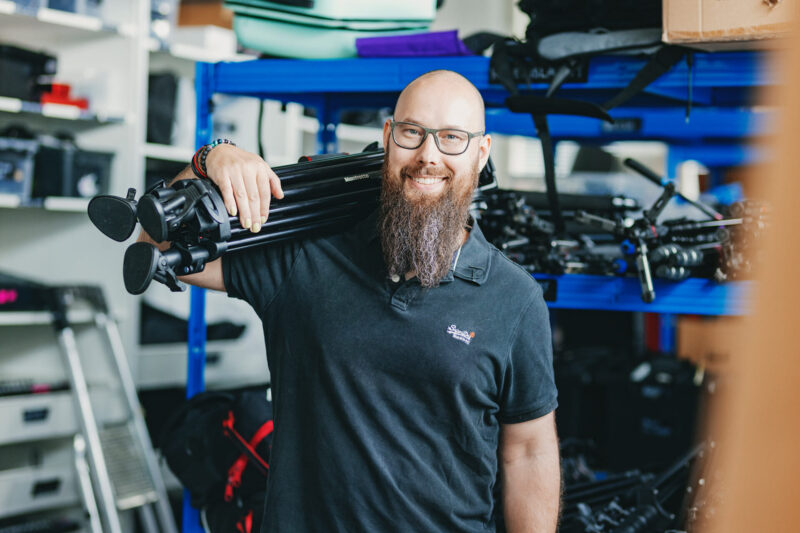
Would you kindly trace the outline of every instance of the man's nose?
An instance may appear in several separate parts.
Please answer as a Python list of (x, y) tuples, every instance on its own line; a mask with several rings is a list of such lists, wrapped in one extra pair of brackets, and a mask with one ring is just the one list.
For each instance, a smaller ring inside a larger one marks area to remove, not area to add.
[(436, 145), (435, 139), (433, 134), (428, 134), (421, 145), (417, 150), (417, 155), (418, 163), (425, 165), (433, 164), (434, 165), (438, 164), (441, 160), (441, 153)]

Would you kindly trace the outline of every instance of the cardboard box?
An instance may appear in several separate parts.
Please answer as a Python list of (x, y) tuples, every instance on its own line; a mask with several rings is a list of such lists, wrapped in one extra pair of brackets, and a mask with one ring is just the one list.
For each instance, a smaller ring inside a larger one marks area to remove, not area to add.
[(663, 0), (663, 41), (668, 43), (683, 44), (707, 50), (755, 48), (774, 46), (776, 39), (787, 36), (798, 13), (799, 2), (795, 0)]
[(233, 11), (223, 7), (223, 0), (181, 0), (178, 16), (178, 26), (201, 26), (212, 25), (232, 29), (233, 25)]
[(678, 318), (677, 327), (677, 344), (676, 353), (679, 358), (687, 359), (696, 365), (717, 373), (724, 372), (737, 349), (737, 330), (742, 327), (742, 317), (709, 317), (683, 316)]

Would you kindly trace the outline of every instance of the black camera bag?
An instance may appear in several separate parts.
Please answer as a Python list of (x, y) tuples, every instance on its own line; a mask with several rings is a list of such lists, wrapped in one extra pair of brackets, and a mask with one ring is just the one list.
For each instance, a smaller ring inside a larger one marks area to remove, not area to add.
[(268, 462), (272, 428), (272, 408), (262, 389), (239, 392), (203, 392), (186, 401), (183, 405), (165, 424), (159, 443), (164, 458), (172, 471), (190, 493), (192, 506), (198, 508), (222, 502), (249, 501), (249, 497), (265, 489), (269, 466)]

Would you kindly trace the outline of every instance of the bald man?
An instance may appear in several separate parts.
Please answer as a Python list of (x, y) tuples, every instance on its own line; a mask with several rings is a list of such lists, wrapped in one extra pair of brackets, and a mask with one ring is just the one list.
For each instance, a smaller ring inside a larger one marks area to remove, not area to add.
[[(490, 154), (491, 137), (485, 134), (482, 96), (468, 80), (451, 71), (434, 71), (416, 79), (399, 95), (394, 115), (383, 127), (386, 161), (379, 210), (346, 234), (248, 250), (208, 264), (204, 272), (182, 279), (248, 301), (263, 321), (272, 388), (275, 426), (263, 532), (552, 532), (556, 530), (560, 488), (559, 455), (553, 414), (556, 404), (548, 314), (537, 282), (487, 242), (467, 210), (480, 173)], [(267, 219), (271, 196), (282, 198), (279, 180), (261, 158), (229, 145), (217, 145), (207, 155), (208, 176), (219, 186), (229, 211), (256, 233)]]

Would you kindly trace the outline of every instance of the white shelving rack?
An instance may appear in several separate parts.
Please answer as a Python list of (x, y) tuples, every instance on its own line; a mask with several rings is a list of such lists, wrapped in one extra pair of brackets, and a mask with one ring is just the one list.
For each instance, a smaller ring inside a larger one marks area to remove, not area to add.
[[(0, 98), (0, 128), (18, 123), (36, 132), (54, 133), (68, 132), (74, 135), (79, 146), (85, 149), (114, 153), (111, 175), (110, 192), (122, 194), (132, 182), (137, 185), (142, 181), (144, 162), (142, 155), (147, 99), (147, 62), (146, 38), (149, 25), (149, 0), (111, 0), (102, 2), (99, 17), (86, 16), (42, 7), (37, 10), (27, 10), (8, 0), (0, 0), (0, 42), (51, 54), (58, 59), (57, 80), (71, 84), (74, 94), (90, 99), (90, 109), (84, 112), (70, 106), (25, 102), (10, 98)], [(127, 350), (131, 353), (135, 316), (132, 299), (120, 290), (120, 268), (113, 260), (116, 255), (109, 241), (92, 227), (86, 215), (87, 199), (48, 198), (37, 207), (20, 208), (14, 198), (0, 197), (0, 270), (54, 284), (77, 283), (95, 283), (101, 285), (109, 298), (114, 314), (121, 319)]]
[[(249, 56), (224, 57), (197, 47), (182, 45), (163, 46), (150, 37), (150, 0), (103, 0), (99, 16), (85, 16), (47, 8), (25, 9), (8, 0), (0, 0), (0, 43), (52, 54), (58, 61), (57, 80), (72, 85), (74, 95), (90, 99), (90, 110), (0, 97), (0, 130), (16, 123), (38, 133), (71, 133), (80, 148), (114, 153), (109, 193), (123, 196), (129, 187), (143, 190), (147, 160), (187, 163), (193, 153), (194, 103), (189, 103), (191, 123), (183, 126), (191, 133), (183, 144), (172, 146), (146, 143), (148, 73), (169, 70), (183, 78), (193, 98), (194, 62), (245, 59)], [(88, 199), (52, 197), (22, 207), (17, 197), (0, 194), (0, 271), (56, 285), (73, 284), (99, 284), (107, 296), (112, 313), (119, 322), (124, 346), (139, 387), (157, 388), (182, 386), (185, 381), (185, 343), (139, 347), (140, 298), (126, 294), (122, 282), (122, 258), (125, 247), (106, 238), (91, 224), (86, 214)], [(77, 429), (67, 391), (0, 398), (0, 420), (7, 421), (0, 443), (0, 520), (25, 512), (47, 517), (51, 509), (80, 506), (71, 437)], [(5, 313), (0, 313), (0, 379), (55, 383), (66, 379), (61, 356), (54, 340), (49, 313)], [(268, 381), (260, 324), (255, 323), (241, 340), (212, 343), (211, 386), (236, 386)], [(90, 387), (102, 419), (117, 417), (115, 405), (106, 405), (108, 368), (95, 359), (102, 349), (87, 333)], [(25, 413), (49, 412), (46, 422), (22, 424)], [(47, 489), (41, 496), (10, 497), (29, 486)], [(92, 329), (80, 313), (68, 316), (80, 331)], [(23, 461), (41, 447), (44, 459), (41, 465)], [(57, 487), (44, 486), (42, 480), (58, 479)], [(219, 294), (217, 306), (228, 306), (227, 298)], [(124, 525), (126, 531), (133, 530), (132, 515)]]
[[(193, 99), (195, 61), (245, 60), (253, 57), (241, 54), (227, 55), (200, 47), (178, 43), (166, 44), (150, 37), (150, 0), (104, 0), (99, 17), (87, 16), (46, 8), (24, 9), (11, 0), (0, 0), (0, 42), (48, 53), (58, 58), (57, 80), (72, 84), (74, 94), (91, 100), (88, 112), (69, 106), (30, 102), (0, 96), (0, 129), (18, 123), (34, 131), (47, 133), (70, 132), (83, 149), (114, 152), (109, 192), (123, 196), (130, 186), (142, 191), (147, 161), (181, 163), (188, 162), (194, 151), (194, 102), (185, 100), (183, 109), (190, 111), (178, 117), (181, 133), (173, 146), (146, 142), (148, 74), (167, 71), (177, 74), (184, 92), (178, 96)], [(124, 247), (103, 237), (88, 221), (86, 199), (52, 197), (23, 207), (16, 196), (0, 194), (0, 270), (50, 283), (93, 283), (101, 285), (120, 324), (126, 352), (133, 355), (131, 365), (142, 387), (182, 386), (185, 379), (185, 351), (179, 343), (139, 348), (139, 297), (130, 296), (123, 290), (121, 264)], [(254, 320), (246, 339), (218, 343), (219, 379), (219, 387), (253, 383), (252, 368), (262, 361), (264, 370), (257, 373), (260, 383), (268, 380), (260, 328)], [(255, 116), (258, 102), (221, 101), (221, 117), (246, 121), (243, 146), (257, 151)], [(294, 161), (301, 151), (302, 133), (298, 128), (289, 143), (283, 127), (297, 122), (295, 118), (281, 119), (280, 130), (270, 129), (279, 139), (289, 155), (277, 154), (277, 164)], [(266, 105), (266, 120), (300, 116), (303, 110), (282, 111), (276, 102)], [(248, 360), (237, 372), (236, 358)], [(188, 294), (173, 296), (177, 302), (188, 299)], [(222, 296), (216, 305), (229, 306)]]

